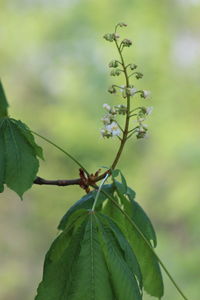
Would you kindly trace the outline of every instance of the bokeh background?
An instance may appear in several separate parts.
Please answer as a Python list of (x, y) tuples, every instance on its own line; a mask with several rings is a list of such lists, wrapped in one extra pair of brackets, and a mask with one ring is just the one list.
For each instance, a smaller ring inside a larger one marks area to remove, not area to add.
[[(107, 87), (112, 82), (108, 72), (108, 62), (118, 56), (113, 44), (101, 39), (105, 32), (112, 32), (114, 24), (120, 21), (125, 21), (128, 25), (120, 34), (133, 40), (135, 46), (126, 50), (126, 60), (139, 65), (139, 70), (145, 74), (144, 78), (135, 84), (153, 92), (150, 100), (139, 100), (143, 105), (154, 106), (154, 111), (148, 122), (150, 131), (149, 139), (140, 140), (132, 139), (127, 146), (119, 165), (128, 180), (129, 185), (136, 190), (138, 200), (152, 219), (158, 235), (159, 244), (157, 251), (189, 299), (198, 299), (200, 291), (200, 254), (199, 250), (200, 242), (200, 190), (199, 186), (200, 168), (200, 0), (170, 0), (166, 1), (150, 0), (100, 0), (0, 0), (0, 73), (10, 104), (10, 114), (17, 119), (21, 119), (34, 130), (51, 139), (70, 152), (93, 172), (102, 166), (109, 166), (119, 143), (114, 140), (100, 138), (101, 118), (104, 113), (102, 103), (118, 104), (122, 101), (120, 97), (116, 97), (107, 93)], [(45, 253), (49, 247), (53, 238), (58, 234), (56, 227), (60, 219), (70, 205), (82, 196), (82, 191), (76, 187), (58, 188), (60, 187), (34, 186), (31, 190), (25, 193), (23, 202), (11, 191), (7, 190), (0, 197), (0, 300), (33, 300), (42, 275), (42, 266)], [(67, 178), (76, 178), (78, 173), (76, 165), (56, 149), (37, 138), (37, 143), (44, 147), (45, 162), (41, 162), (40, 176), (50, 179)], [(165, 286), (165, 299), (179, 300), (181, 297), (164, 274)], [(145, 294), (145, 300), (151, 299)]]

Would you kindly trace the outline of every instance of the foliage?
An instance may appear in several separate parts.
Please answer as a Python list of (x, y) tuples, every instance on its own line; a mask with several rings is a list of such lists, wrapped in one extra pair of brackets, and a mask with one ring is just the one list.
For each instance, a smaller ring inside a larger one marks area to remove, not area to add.
[(2, 85), (0, 85), (0, 107), (3, 108), (0, 112), (0, 142), (1, 146), (0, 157), (0, 192), (3, 192), (4, 188), (4, 183), (13, 190), (21, 197), (25, 191), (31, 187), (38, 171), (39, 165), (38, 161), (37, 156), (43, 159), (42, 149), (35, 143), (34, 138), (29, 129), (25, 124), (20, 121), (7, 117), (7, 109), (8, 105), (5, 96)]
[[(131, 105), (132, 98), (138, 95), (145, 100), (149, 95), (149, 91), (138, 89), (130, 81), (130, 76), (139, 79), (143, 76), (140, 72), (131, 72), (138, 67), (132, 63), (126, 64), (122, 53), (125, 48), (132, 46), (132, 41), (127, 38), (118, 43), (117, 28), (128, 26), (121, 22), (116, 25), (114, 33), (108, 33), (103, 37), (110, 42), (114, 42), (121, 60), (112, 60), (109, 64), (111, 76), (119, 76), (123, 73), (125, 80), (125, 85), (112, 84), (108, 91), (112, 94), (121, 93), (121, 97), (126, 100), (126, 105), (122, 104), (112, 107), (108, 104), (104, 104), (107, 114), (102, 119), (104, 127), (101, 131), (102, 136), (108, 138), (119, 138), (120, 144), (116, 156), (110, 168), (99, 176), (100, 170), (90, 175), (86, 168), (70, 154), (40, 134), (36, 134), (59, 149), (69, 157), (80, 167), (79, 171), (80, 178), (70, 181), (47, 181), (37, 176), (39, 165), (38, 157), (43, 159), (42, 149), (35, 142), (31, 131), (27, 125), (8, 116), (7, 110), (8, 104), (1, 84), (0, 89), (0, 141), (2, 146), (0, 156), (1, 169), (0, 178), (0, 191), (3, 192), (4, 183), (21, 197), (25, 191), (31, 187), (33, 183), (40, 184), (51, 184), (64, 185), (77, 184), (86, 191), (87, 195), (83, 197), (70, 208), (62, 219), (58, 227), (62, 232), (53, 243), (46, 256), (44, 267), (43, 279), (38, 288), (37, 300), (44, 300), (65, 299), (80, 300), (86, 297), (90, 299), (97, 299), (142, 300), (144, 290), (151, 295), (160, 299), (164, 294), (163, 282), (159, 264), (166, 270), (163, 264), (154, 251), (157, 243), (155, 231), (149, 218), (141, 207), (135, 200), (135, 192), (127, 184), (124, 176), (116, 167), (128, 139), (134, 135), (139, 139), (144, 138), (148, 132), (147, 125), (143, 123), (152, 111), (152, 107), (145, 107), (141, 105), (133, 109)], [(117, 117), (122, 114), (125, 118), (124, 127), (120, 125)], [(168, 275), (184, 299), (187, 299), (167, 271)], [(109, 176), (113, 177), (110, 185), (103, 185)], [(129, 121), (134, 117), (137, 124), (133, 127)], [(102, 178), (102, 183), (98, 188), (97, 183)], [(120, 174), (121, 182), (116, 179)], [(120, 69), (115, 69), (120, 65)]]
[[(139, 232), (133, 228), (116, 207), (112, 204), (111, 199), (115, 202), (117, 198), (118, 191), (114, 184), (123, 188), (123, 184), (115, 181), (112, 185), (104, 185), (95, 211), (90, 210), (95, 199), (95, 193), (91, 192), (73, 205), (61, 221), (59, 228), (62, 232), (52, 245), (46, 256), (44, 270), (43, 280), (38, 289), (37, 300), (48, 299), (60, 299), (70, 297), (70, 299), (81, 299), (87, 296), (88, 299), (142, 299), (143, 287), (150, 295), (161, 298), (163, 294), (163, 284), (161, 275), (159, 265), (152, 251), (151, 239), (156, 246), (156, 236), (152, 225), (148, 217), (139, 205), (130, 195), (134, 195), (133, 191), (127, 187), (125, 193), (119, 196), (120, 201), (119, 206), (124, 207), (132, 206), (127, 209), (129, 215), (139, 229)], [(140, 231), (148, 239), (149, 245), (144, 241), (140, 235)]]

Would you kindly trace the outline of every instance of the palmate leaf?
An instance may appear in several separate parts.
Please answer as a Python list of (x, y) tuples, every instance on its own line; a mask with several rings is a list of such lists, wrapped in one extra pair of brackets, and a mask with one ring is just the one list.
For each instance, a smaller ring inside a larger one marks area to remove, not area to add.
[[(127, 219), (124, 215), (120, 214), (118, 209), (113, 205), (112, 209), (107, 210), (112, 204), (108, 199), (103, 211), (115, 221), (116, 221), (118, 225), (126, 237), (130, 244), (136, 256), (139, 263), (142, 274), (144, 288), (146, 292), (153, 296), (160, 298), (163, 296), (163, 282), (159, 264), (157, 259), (150, 248), (156, 246), (156, 235), (153, 227), (149, 218), (139, 204), (134, 200), (135, 196), (135, 192), (128, 187), (127, 186), (127, 190), (123, 195), (122, 188), (119, 187), (121, 183), (117, 182), (118, 183), (114, 182), (117, 194), (113, 197), (113, 201), (117, 202), (129, 216), (137, 227), (142, 233), (149, 243), (149, 246), (147, 244), (137, 230)], [(153, 245), (150, 245), (152, 241)]]
[[(114, 222), (100, 213), (86, 210), (81, 210), (72, 214), (68, 221), (64, 230), (60, 235), (53, 243), (45, 258), (43, 279), (38, 288), (38, 292), (35, 300), (81, 300), (85, 299), (90, 300), (142, 300), (142, 293), (138, 282), (142, 283), (141, 275), (138, 263), (128, 243), (120, 230)], [(72, 223), (71, 218), (75, 220), (73, 215), (76, 214), (75, 218), (79, 217), (82, 218), (79, 226), (75, 226), (76, 222)]]
[(35, 143), (34, 139), (27, 126), (20, 121), (5, 117), (6, 118), (0, 118), (0, 184), (0, 191), (3, 191), (3, 185), (6, 184), (9, 188), (13, 190), (21, 197), (25, 191), (31, 187), (36, 176), (39, 166), (39, 162), (37, 156), (43, 158), (42, 153), (42, 149)]
[(7, 109), (9, 105), (8, 104), (5, 94), (2, 83), (1, 84), (1, 79), (0, 81), (0, 118), (2, 117), (6, 117), (8, 114)]

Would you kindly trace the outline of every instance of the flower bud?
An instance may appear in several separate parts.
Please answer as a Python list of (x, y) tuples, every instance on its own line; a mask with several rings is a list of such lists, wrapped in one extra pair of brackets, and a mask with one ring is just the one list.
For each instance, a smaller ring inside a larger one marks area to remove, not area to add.
[(147, 99), (145, 98), (149, 97), (150, 93), (150, 91), (144, 90), (141, 92), (141, 97)]
[(102, 137), (108, 137), (106, 138), (112, 137), (112, 133), (110, 132), (106, 129), (101, 129), (100, 133), (101, 132)]
[(103, 38), (108, 41), (111, 42), (113, 42), (115, 40), (115, 36), (117, 36), (113, 33), (108, 33), (104, 35)]
[(109, 64), (110, 69), (111, 67), (115, 68), (118, 67), (118, 61), (116, 60), (112, 60)]
[(110, 112), (111, 108), (111, 106), (107, 104), (103, 104), (103, 108), (109, 112)]
[(126, 27), (128, 25), (122, 22), (120, 22), (116, 25), (120, 27)]
[(153, 110), (153, 106), (149, 107), (147, 107), (146, 110), (146, 114), (149, 115), (151, 114)]
[(138, 79), (141, 79), (143, 76), (143, 74), (139, 72), (137, 72), (135, 76), (137, 80)]
[(127, 95), (130, 96), (134, 96), (137, 91), (137, 89), (133, 87), (131, 88), (127, 88), (126, 91)]
[(145, 124), (146, 125), (141, 124), (141, 125), (137, 127), (136, 132), (137, 132), (136, 136), (138, 139), (143, 138), (145, 137), (148, 129), (147, 130), (147, 125)]
[(130, 64), (130, 68), (131, 70), (135, 70), (137, 67), (137, 65), (135, 64)]
[(125, 47), (130, 47), (132, 45), (132, 41), (128, 39), (124, 39), (122, 42), (122, 45)]
[(111, 70), (110, 75), (113, 76), (119, 76), (121, 72), (119, 69), (113, 69), (115, 70)]
[(116, 111), (115, 108), (111, 108), (110, 113), (110, 114), (115, 115), (118, 113)]
[(143, 132), (138, 132), (136, 135), (137, 139), (140, 139), (145, 137), (146, 136), (146, 132), (145, 131)]
[(108, 92), (112, 94), (115, 94), (117, 91), (115, 87), (113, 86), (111, 86), (108, 88)]
[(115, 106), (117, 110), (118, 113), (124, 115), (125, 115), (127, 111), (127, 107), (126, 106), (121, 104), (122, 105), (117, 105)]
[(104, 125), (107, 125), (111, 123), (113, 119), (112, 120), (112, 116), (110, 116), (109, 114), (105, 116), (100, 120), (102, 121)]

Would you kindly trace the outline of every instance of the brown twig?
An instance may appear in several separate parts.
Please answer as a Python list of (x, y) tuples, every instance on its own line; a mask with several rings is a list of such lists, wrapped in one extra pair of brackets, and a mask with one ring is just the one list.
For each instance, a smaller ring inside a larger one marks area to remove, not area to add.
[(75, 185), (79, 185), (81, 184), (81, 180), (80, 178), (68, 180), (47, 180), (40, 177), (36, 177), (35, 181), (34, 179), (34, 184), (43, 185), (49, 185), (64, 186)]
[(36, 178), (33, 183), (39, 185), (50, 185), (63, 186), (61, 187), (73, 185), (78, 185), (88, 193), (90, 192), (90, 186), (94, 187), (95, 184), (103, 178), (104, 178), (106, 174), (110, 173), (110, 170), (108, 170), (102, 174), (100, 176), (99, 174), (101, 170), (100, 169), (94, 174), (90, 174), (89, 176), (86, 174), (85, 174), (84, 170), (80, 168), (79, 171), (79, 178), (66, 180), (67, 179), (49, 180), (40, 177), (36, 177)]

